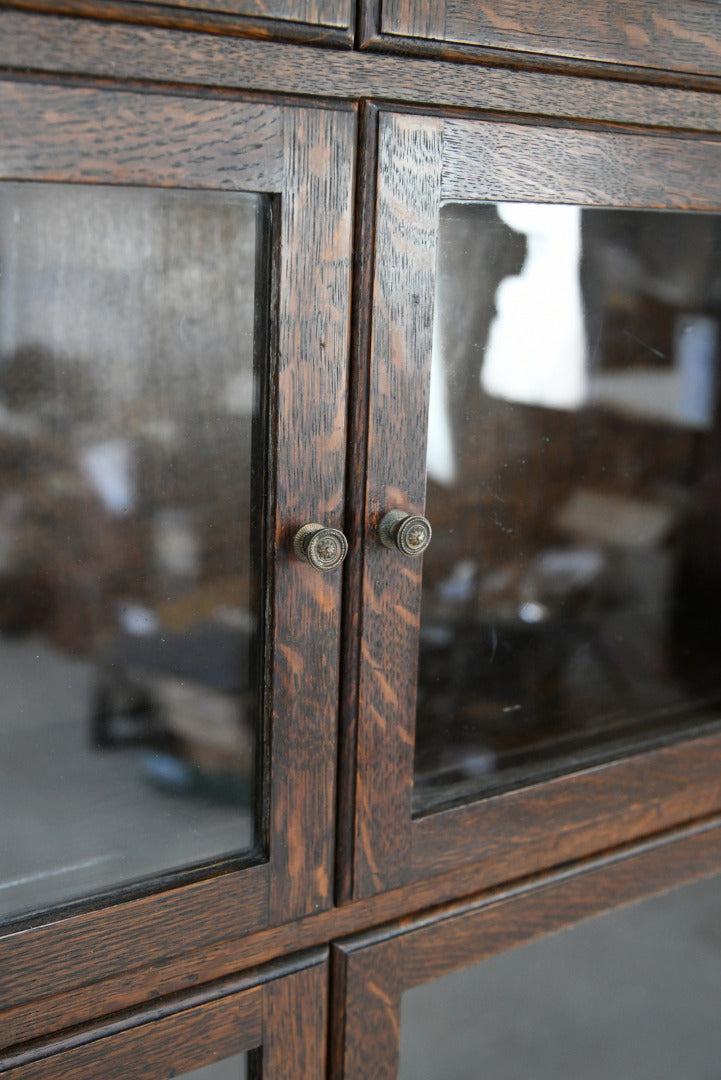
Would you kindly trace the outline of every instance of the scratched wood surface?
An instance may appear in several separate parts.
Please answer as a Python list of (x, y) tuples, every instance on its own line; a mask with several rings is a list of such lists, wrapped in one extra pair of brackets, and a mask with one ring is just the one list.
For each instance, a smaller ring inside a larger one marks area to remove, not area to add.
[(721, 70), (721, 12), (703, 0), (642, 0), (631, 5), (618, 0), (583, 0), (564, 0), (552, 5), (535, 0), (520, 7), (511, 0), (501, 0), (480, 4), (473, 0), (393, 0), (382, 4), (381, 29), (384, 34), (485, 46), (500, 49), (660, 69), (718, 74)]

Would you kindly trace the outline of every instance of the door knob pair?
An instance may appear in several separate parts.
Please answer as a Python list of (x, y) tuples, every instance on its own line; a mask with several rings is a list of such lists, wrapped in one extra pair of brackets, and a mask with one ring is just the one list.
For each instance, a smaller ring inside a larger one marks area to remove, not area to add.
[[(339, 529), (325, 527), (318, 523), (311, 522), (303, 525), (294, 538), (293, 547), (296, 557), (321, 571), (328, 572), (336, 569), (343, 561), (348, 551), (348, 541)], [(379, 539), (384, 546), (410, 556), (417, 556), (423, 553), (430, 543), (432, 536), (431, 525), (425, 517), (400, 510), (393, 510), (384, 515), (379, 526)]]

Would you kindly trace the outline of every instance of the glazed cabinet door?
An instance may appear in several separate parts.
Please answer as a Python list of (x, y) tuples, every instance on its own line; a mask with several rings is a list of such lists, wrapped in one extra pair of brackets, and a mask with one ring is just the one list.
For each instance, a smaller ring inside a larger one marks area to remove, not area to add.
[[(0, 663), (2, 667), (0, 823), (0, 999), (13, 1015), (1, 1027), (7, 1044), (27, 1038), (37, 1025), (68, 1022), (63, 1006), (38, 1012), (32, 1002), (235, 938), (328, 907), (332, 901), (337, 683), (344, 471), (354, 119), (352, 111), (5, 82), (0, 110), (0, 520)], [(84, 1008), (103, 1008), (89, 993)]]
[(713, 139), (460, 119), (426, 118), (381, 112), (379, 117), (364, 560), (361, 603), (353, 880), (348, 893), (357, 898), (472, 865), (479, 886), (536, 871), (717, 811), (721, 802), (716, 558), (719, 505), (718, 367), (720, 342), (721, 148)]

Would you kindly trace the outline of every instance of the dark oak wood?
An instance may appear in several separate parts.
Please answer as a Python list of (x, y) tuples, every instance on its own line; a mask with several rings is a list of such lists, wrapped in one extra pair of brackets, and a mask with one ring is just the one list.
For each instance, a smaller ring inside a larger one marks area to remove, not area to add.
[(519, 72), (464, 63), (457, 64), (356, 52), (350, 53), (273, 43), (199, 35), (192, 37), (177, 31), (106, 24), (1, 11), (0, 68), (21, 73), (30, 71), (108, 79), (141, 80), (148, 83), (175, 84), (352, 100), (372, 98), (424, 106), (441, 106), (630, 124), (717, 131), (721, 127), (717, 94), (530, 72)]
[[(380, 545), (377, 531), (380, 518), (393, 508), (422, 513), (425, 499), (425, 438), (428, 386), (426, 369), (432, 345), (436, 223), (441, 182), (443, 126), (440, 120), (380, 114), (375, 266), (373, 292), (365, 554), (362, 596), (355, 838), (354, 897), (402, 883), (403, 868), (410, 862), (410, 830), (399, 824), (410, 819), (413, 775), (413, 725), (422, 560), (408, 560)], [(395, 877), (385, 878), (386, 867), (393, 867)], [(412, 210), (406, 198), (413, 191)]]
[(243, 992), (238, 997), (209, 1003), (117, 1034), (90, 1041), (81, 1046), (56, 1053), (25, 1065), (10, 1068), (5, 1075), (11, 1080), (91, 1080), (137, 1075), (141, 1067), (147, 1080), (164, 1080), (260, 1046), (263, 1040), (263, 988)]
[(391, 928), (376, 930), (334, 945), (332, 952), (334, 1022), (331, 1034), (331, 1080), (396, 1080), (400, 1040), (400, 999), (405, 990), (483, 960), (495, 954), (623, 904), (633, 902), (718, 870), (718, 862), (708, 846), (709, 834), (704, 832), (692, 839), (687, 835), (677, 846), (672, 841), (588, 863), (584, 869), (541, 876), (491, 898), (487, 896), (439, 909)]
[(446, 24), (448, 0), (443, 0), (439, 3), (433, 3), (433, 0), (385, 0), (379, 9), (379, 31), (384, 33), (437, 40), (443, 40), (446, 35)]
[(441, 200), (487, 200), (516, 198), (585, 204), (717, 208), (721, 205), (721, 143), (710, 140), (449, 119), (443, 120), (380, 113), (376, 258), (372, 305), (371, 400), (368, 437), (367, 536), (363, 583), (353, 896), (359, 898), (458, 866), (460, 860), (485, 860), (495, 881), (563, 861), (712, 811), (721, 805), (721, 789), (716, 781), (721, 751), (721, 740), (715, 736), (572, 775), (417, 820), (411, 818), (416, 663), (420, 602), (420, 566), (380, 546), (374, 534), (380, 514), (395, 506), (421, 513), (424, 508), (425, 436), (430, 358), (432, 350), (435, 254)]
[(0, 84), (0, 104), (3, 132), (1, 167), (3, 178), (84, 183), (137, 184), (232, 190), (277, 191), (283, 186), (283, 112), (258, 105), (145, 96), (137, 93), (115, 93), (4, 82)]
[(0, 1072), (14, 1080), (89, 1079), (139, 1075), (139, 1069), (146, 1080), (164, 1080), (239, 1054), (257, 1050), (261, 1053), (263, 1077), (279, 1080), (288, 1077), (305, 1077), (312, 1080), (323, 1074), (326, 1054), (327, 1012), (327, 950), (299, 957), (295, 962), (263, 968), (240, 985), (230, 981), (115, 1017), (96, 1027), (86, 1027), (53, 1042), (39, 1043), (6, 1056), (0, 1063)]
[(294, 558), (292, 537), (308, 520), (335, 527), (343, 527), (350, 291), (351, 207), (355, 137), (355, 115), (322, 110), (286, 111), (285, 158), (281, 234), (280, 298), (275, 445), (278, 464), (274, 534), (275, 578), (272, 607), (274, 613), (275, 703), (272, 728), (273, 750), (288, 767), (288, 771), (271, 764), (271, 921), (296, 917), (330, 906), (333, 896), (336, 731), (340, 626), (341, 570), (325, 575)]
[[(425, 910), (475, 895), (485, 888), (484, 903), (494, 903), (512, 890), (523, 889), (537, 878), (511, 880), (509, 865), (498, 865), (506, 883), (488, 889), (489, 863), (485, 862), (450, 870), (439, 876), (424, 878), (410, 885), (256, 933), (240, 933), (235, 938), (209, 942), (193, 952), (180, 952), (173, 958), (140, 963), (134, 968), (58, 994), (48, 987), (45, 996), (6, 1008), (0, 1015), (0, 1028), (6, 1046), (24, 1043), (48, 1032), (59, 1031), (78, 1023), (89, 1023), (149, 1001), (167, 1000), (194, 987), (219, 986), (219, 980), (232, 979), (235, 989), (239, 983), (235, 972), (245, 972), (243, 986), (254, 980), (258, 966), (282, 960), (288, 955), (372, 928), (418, 916)], [(584, 860), (569, 862), (550, 874), (552, 878), (560, 874), (564, 879), (593, 867), (595, 873), (621, 860), (634, 860), (633, 865), (642, 865), (646, 855), (652, 854), (658, 868), (666, 867), (665, 884), (670, 885), (721, 869), (721, 817), (717, 816), (662, 832)], [(224, 923), (226, 917), (221, 907), (216, 922)], [(673, 854), (664, 863), (666, 849)]]
[[(230, 0), (227, 4), (203, 3), (174, 4), (167, 0), (8, 0), (6, 7), (18, 10), (143, 25), (165, 27), (191, 32), (196, 31), (266, 40), (304, 42), (318, 45), (348, 48), (353, 44), (353, 0), (349, 1), (347, 21), (342, 21), (345, 5), (341, 5), (336, 14), (331, 13), (328, 23), (297, 21), (304, 10), (294, 5), (289, 17), (270, 17), (254, 12), (261, 5), (236, 5)], [(334, 20), (338, 18), (342, 20), (337, 26)]]
[(378, 116), (375, 106), (363, 102), (359, 114), (354, 251), (354, 279), (351, 340), (352, 344), (350, 377), (354, 391), (349, 403), (348, 428), (348, 461), (346, 487), (346, 528), (349, 541), (349, 552), (344, 567), (344, 597), (343, 608), (341, 697), (339, 723), (339, 757), (337, 802), (336, 903), (345, 903), (350, 899), (352, 887), (352, 847), (356, 770), (358, 671), (360, 652), (360, 601), (364, 545), (362, 541), (366, 516), (365, 500), (362, 496), (366, 469), (366, 449), (364, 436), (368, 422), (369, 389), (368, 366), (370, 325), (366, 315), (372, 287), (375, 200), (376, 196), (375, 165), (377, 156)]
[[(157, 1078), (261, 1045), (265, 1080), (324, 1076), (328, 972), (322, 963), (271, 978), (257, 967), (363, 932), (334, 949), (332, 1066), (336, 1077), (394, 1077), (397, 1067), (400, 994), (408, 986), (611, 906), (721, 868), (721, 736), (707, 736), (416, 820), (411, 817), (414, 699), (421, 570), (377, 545), (377, 520), (391, 506), (422, 510), (427, 361), (431, 347), (438, 206), (443, 198), (564, 197), (584, 204), (718, 207), (721, 64), (716, 43), (684, 36), (701, 0), (675, 5), (674, 27), (655, 26), (644, 43), (625, 10), (595, 44), (564, 47), (544, 29), (576, 30), (563, 11), (532, 5), (522, 31), (470, 3), (394, 0), (360, 5), (359, 41), (399, 52), (411, 46), (440, 60), (348, 51), (354, 19), (352, 0), (207, 0), (99, 0), (13, 0), (0, 14), (0, 174), (23, 179), (259, 191), (273, 195), (276, 223), (268, 528), (266, 834), (254, 864), (210, 867), (198, 880), (165, 881), (161, 892), (66, 912), (0, 938), (0, 1070), (18, 1079), (135, 1075), (138, 1057)], [(302, 522), (316, 520), (347, 528), (351, 549), (345, 573), (324, 577), (291, 559), (291, 537)], [(344, 591), (343, 696), (339, 697), (341, 587)], [(349, 342), (352, 244), (355, 248), (353, 348)], [(679, 83), (686, 73), (702, 91), (633, 82)], [(718, 15), (705, 4), (703, 27), (715, 26)], [(335, 742), (339, 702), (343, 739)], [(489, 21), (496, 36), (477, 33)]]
[[(155, 0), (155, 2), (171, 7), (196, 9), (248, 16), (252, 16), (339, 28), (346, 28), (350, 26), (352, 18), (352, 0)], [(141, 7), (145, 0), (133, 0)]]
[(618, 0), (575, 2), (569, 0), (550, 6), (537, 0), (520, 8), (510, 0), (496, 0), (489, 4), (479, 4), (473, 0), (393, 0), (383, 3), (380, 24), (381, 34), (485, 46), (493, 48), (684, 72), (718, 74), (721, 70), (721, 13), (712, 5), (699, 0), (684, 0), (680, 2), (643, 0), (630, 6)]
[(512, 199), (516, 200), (561, 201), (582, 205), (633, 206), (702, 210), (717, 209), (720, 201), (718, 171), (721, 160), (721, 143), (716, 139), (699, 138), (681, 143), (676, 137), (640, 136), (636, 133), (576, 131), (507, 124), (481, 125), (466, 121), (449, 120), (444, 130), (444, 152), (442, 198), (464, 200)]
[(323, 1076), (326, 1070), (328, 1015), (328, 972), (327, 963), (302, 970), (266, 985), (263, 1004), (264, 1035), (262, 1057), (262, 1080), (292, 1080), (303, 1077), (313, 1080)]
[(343, 525), (346, 391), (349, 317), (351, 222), (355, 117), (351, 110), (306, 109), (5, 82), (0, 87), (0, 173), (3, 179), (213, 188), (267, 192), (279, 198), (279, 239), (273, 314), (277, 329), (271, 361), (272, 437), (268, 563), (265, 711), (270, 720), (265, 758), (267, 771), (268, 831), (252, 866), (209, 867), (206, 880), (174, 886), (168, 874), (158, 895), (107, 903), (79, 914), (40, 919), (0, 939), (0, 1003), (16, 1007), (50, 993), (81, 986), (228, 938), (329, 907), (333, 898), (336, 737), (341, 574), (322, 575), (292, 558), (292, 535), (305, 520)]

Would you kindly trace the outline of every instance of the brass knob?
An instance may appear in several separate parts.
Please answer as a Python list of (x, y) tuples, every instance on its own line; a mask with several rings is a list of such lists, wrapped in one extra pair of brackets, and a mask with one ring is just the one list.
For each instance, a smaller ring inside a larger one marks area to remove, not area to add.
[(422, 515), (410, 514), (401, 510), (392, 510), (383, 517), (379, 526), (379, 533), (381, 542), (390, 549), (396, 549), (409, 556), (419, 556), (428, 548), (432, 538), (432, 529), (428, 520)]
[(317, 523), (307, 523), (300, 528), (293, 541), (293, 550), (298, 559), (309, 564), (318, 570), (326, 572), (334, 570), (342, 563), (348, 553), (348, 543), (345, 536), (340, 530), (323, 526)]

